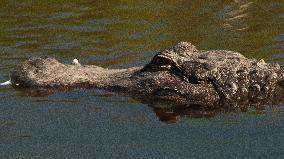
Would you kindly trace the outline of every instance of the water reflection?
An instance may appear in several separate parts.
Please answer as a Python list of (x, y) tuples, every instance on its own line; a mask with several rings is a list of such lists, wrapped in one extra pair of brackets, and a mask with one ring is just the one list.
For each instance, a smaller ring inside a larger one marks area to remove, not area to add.
[(153, 110), (159, 119), (160, 121), (168, 123), (174, 123), (178, 122), (184, 118), (210, 118), (215, 117), (221, 114), (228, 113), (248, 113), (257, 111), (264, 113), (267, 108), (272, 108), (279, 105), (281, 102), (283, 103), (284, 96), (283, 95), (278, 99), (250, 101), (244, 101), (240, 103), (225, 103), (221, 102), (217, 105), (213, 106), (208, 106), (199, 102), (198, 103), (194, 102), (188, 102), (179, 104), (174, 101), (167, 101), (163, 100), (163, 101), (159, 100), (151, 101), (148, 100), (148, 104)]
[[(133, 96), (125, 92), (115, 93), (111, 92), (102, 94), (94, 94), (94, 96), (105, 97), (105, 101), (111, 102), (115, 104), (128, 104), (140, 102), (147, 105), (153, 109), (153, 111), (159, 119), (160, 121), (168, 123), (175, 123), (185, 118), (211, 118), (219, 115), (220, 114), (228, 113), (232, 112), (237, 113), (252, 113), (256, 111), (263, 113), (266, 108), (276, 106), (283, 102), (284, 96), (284, 89), (280, 89), (279, 92), (283, 94), (278, 94), (277, 98), (267, 99), (260, 99), (240, 101), (223, 102), (221, 101), (216, 105), (207, 105), (199, 101), (190, 101), (182, 99), (174, 98), (169, 100), (165, 97), (149, 96), (141, 96), (137, 95)], [(59, 90), (49, 89), (32, 89), (16, 88), (18, 92), (18, 95), (24, 96), (41, 97), (45, 97), (54, 94), (58, 93)], [(34, 102), (45, 103), (49, 103), (80, 104), (80, 98), (69, 98), (67, 99), (61, 99), (57, 100), (49, 99), (35, 99)], [(110, 98), (115, 94), (117, 94), (126, 97), (130, 97), (126, 99), (114, 99)], [(53, 112), (60, 112), (60, 110), (57, 110)], [(72, 91), (70, 90), (60, 90), (63, 91)]]
[(180, 105), (169, 107), (158, 107), (152, 106), (153, 110), (159, 119), (160, 121), (168, 123), (175, 123), (179, 121), (183, 118), (208, 118), (216, 116), (216, 114), (220, 113), (221, 111), (217, 109), (210, 109), (202, 108), (202, 106), (201, 105), (193, 104), (189, 104), (187, 105)]

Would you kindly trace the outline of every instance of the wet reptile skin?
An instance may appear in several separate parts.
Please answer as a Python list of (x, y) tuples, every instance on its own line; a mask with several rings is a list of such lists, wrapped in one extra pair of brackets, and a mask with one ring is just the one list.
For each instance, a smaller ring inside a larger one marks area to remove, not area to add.
[(237, 52), (221, 50), (212, 50), (208, 51), (202, 50), (197, 50), (195, 46), (188, 42), (181, 42), (171, 48), (157, 53), (149, 63), (143, 67), (137, 67), (126, 69), (108, 69), (92, 65), (71, 65), (63, 64), (52, 58), (33, 58), (18, 65), (15, 69), (11, 71), (11, 80), (14, 87), (30, 89), (41, 88), (54, 89), (52, 90), (75, 88), (97, 88), (126, 93), (146, 100), (151, 99), (152, 101), (157, 99), (168, 100), (178, 103), (181, 102), (200, 103), (205, 106), (220, 105), (220, 103), (235, 103), (244, 105), (250, 103), (266, 103), (269, 101), (279, 101), (283, 100), (283, 91), (284, 71), (283, 67), (277, 64), (269, 64), (262, 60), (249, 59)]

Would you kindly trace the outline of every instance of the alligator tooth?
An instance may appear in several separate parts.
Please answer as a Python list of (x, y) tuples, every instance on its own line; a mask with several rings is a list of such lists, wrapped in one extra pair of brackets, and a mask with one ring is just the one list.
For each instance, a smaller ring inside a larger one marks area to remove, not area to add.
[(11, 81), (10, 80), (2, 83), (0, 83), (0, 87), (1, 86), (11, 85)]

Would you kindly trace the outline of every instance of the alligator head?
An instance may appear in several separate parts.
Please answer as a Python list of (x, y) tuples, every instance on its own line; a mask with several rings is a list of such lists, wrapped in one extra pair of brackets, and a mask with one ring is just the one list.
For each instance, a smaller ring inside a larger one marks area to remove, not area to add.
[(186, 42), (182, 42), (171, 48), (163, 51), (154, 56), (154, 58), (144, 67), (132, 77), (134, 81), (138, 81), (139, 88), (136, 89), (142, 90), (151, 97), (165, 99), (172, 99), (176, 101), (183, 100), (189, 101), (195, 103), (201, 103), (207, 105), (212, 105), (223, 103), (253, 103), (262, 101), (265, 102), (275, 97), (279, 99), (283, 98), (283, 86), (284, 72), (283, 68), (277, 64), (269, 64), (264, 62), (263, 60), (249, 59), (237, 52), (221, 50), (212, 50), (210, 51), (198, 50), (190, 43)]

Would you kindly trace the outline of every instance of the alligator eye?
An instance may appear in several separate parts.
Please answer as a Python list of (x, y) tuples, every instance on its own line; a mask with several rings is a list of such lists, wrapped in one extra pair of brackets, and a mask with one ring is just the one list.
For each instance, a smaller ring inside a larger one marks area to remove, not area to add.
[(169, 67), (172, 63), (173, 62), (169, 59), (164, 57), (156, 57), (156, 59), (155, 57), (151, 63), (156, 65), (163, 66), (168, 66), (169, 64)]
[(172, 57), (166, 55), (160, 54), (158, 55), (156, 55), (149, 64), (144, 67), (141, 71), (154, 71), (169, 70), (173, 68), (171, 67), (176, 65), (176, 64), (172, 59)]

